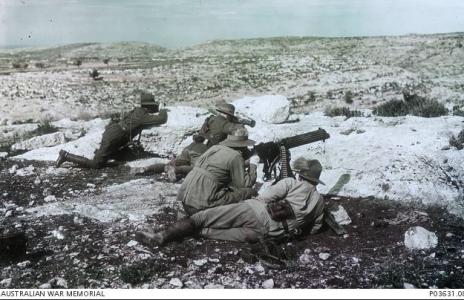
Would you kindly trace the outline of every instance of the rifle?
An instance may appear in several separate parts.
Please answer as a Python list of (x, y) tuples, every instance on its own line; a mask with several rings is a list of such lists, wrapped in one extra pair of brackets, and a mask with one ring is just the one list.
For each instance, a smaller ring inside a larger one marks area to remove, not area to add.
[[(257, 154), (263, 164), (264, 180), (275, 178), (276, 182), (285, 177), (293, 177), (293, 173), (290, 166), (290, 153), (289, 149), (308, 144), (319, 141), (324, 141), (331, 137), (324, 129), (320, 128), (318, 130), (312, 131), (278, 140), (277, 142), (267, 142), (256, 145), (254, 147), (250, 154), (252, 155)], [(277, 165), (280, 164), (280, 172), (277, 176)]]
[(256, 124), (256, 121), (250, 118), (248, 118), (241, 116), (235, 116), (234, 119), (235, 122), (238, 123), (249, 126), (253, 128)]
[[(233, 116), (233, 120), (231, 120), (235, 123), (238, 123), (252, 127), (253, 127), (256, 125), (256, 121), (248, 117), (246, 117), (240, 114), (240, 115)], [(210, 108), (211, 109), (208, 109), (209, 112), (214, 115), (216, 115), (219, 113), (215, 110)]]

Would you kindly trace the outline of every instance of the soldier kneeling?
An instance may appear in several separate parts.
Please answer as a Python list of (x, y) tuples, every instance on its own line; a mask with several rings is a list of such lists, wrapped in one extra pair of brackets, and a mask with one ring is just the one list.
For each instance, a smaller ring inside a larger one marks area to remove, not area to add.
[(95, 156), (92, 160), (85, 157), (73, 154), (60, 149), (59, 156), (56, 161), (56, 167), (60, 167), (65, 162), (71, 162), (76, 164), (81, 167), (98, 169), (104, 166), (108, 160), (120, 151), (124, 147), (130, 144), (135, 137), (140, 134), (142, 130), (148, 128), (166, 123), (167, 119), (167, 110), (163, 109), (159, 110), (159, 114), (155, 115), (158, 111), (159, 106), (155, 101), (153, 95), (149, 94), (141, 94), (141, 107), (138, 107), (129, 112), (120, 122), (110, 124), (106, 127), (102, 137), (100, 148), (95, 152)]

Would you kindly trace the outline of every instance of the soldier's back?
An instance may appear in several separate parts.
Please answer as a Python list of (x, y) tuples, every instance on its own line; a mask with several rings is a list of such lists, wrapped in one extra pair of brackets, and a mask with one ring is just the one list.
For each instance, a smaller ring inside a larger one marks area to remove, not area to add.
[(208, 120), (208, 130), (205, 135), (208, 140), (208, 147), (218, 144), (226, 139), (228, 134), (239, 128), (244, 127), (241, 123), (235, 123), (227, 119), (221, 115), (217, 115), (215, 116), (211, 116)]

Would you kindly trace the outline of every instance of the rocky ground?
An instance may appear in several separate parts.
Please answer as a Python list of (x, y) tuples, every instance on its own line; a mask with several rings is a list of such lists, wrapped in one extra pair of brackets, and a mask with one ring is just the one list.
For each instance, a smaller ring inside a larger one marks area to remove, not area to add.
[[(327, 205), (343, 205), (353, 222), (345, 227), (348, 233), (339, 237), (328, 228), (319, 234), (280, 244), (275, 252), (283, 261), (263, 261), (258, 246), (192, 238), (160, 248), (150, 249), (134, 242), (134, 231), (148, 225), (160, 228), (178, 219), (179, 206), (168, 200), (157, 204), (160, 212), (149, 216), (144, 221), (116, 218), (108, 222), (101, 222), (78, 213), (36, 216), (33, 208), (46, 203), (50, 192), (61, 201), (92, 195), (96, 199), (102, 187), (142, 177), (128, 174), (126, 167), (106, 168), (98, 171), (73, 169), (65, 176), (46, 175), (49, 164), (35, 163), (35, 169), (30, 174), (17, 178), (1, 172), (0, 182), (5, 186), (15, 186), (3, 194), (1, 213), (5, 216), (2, 221), (2, 232), (26, 231), (28, 239), (28, 255), (13, 262), (2, 261), (1, 280), (2, 287), (17, 288), (44, 288), (57, 287), (80, 288), (180, 288), (260, 288), (264, 287), (287, 288), (400, 288), (414, 286), (418, 288), (461, 288), (464, 284), (464, 271), (462, 267), (464, 234), (462, 220), (437, 207), (426, 207), (369, 199), (340, 197), (326, 198)], [(432, 249), (410, 250), (404, 246), (405, 231), (412, 226), (422, 226), (437, 234), (438, 246)], [(13, 162), (2, 162), (3, 170), (11, 170)], [(28, 164), (16, 163), (19, 169), (27, 168)]]
[[(27, 254), (14, 260), (1, 260), (0, 287), (5, 288), (262, 288), (464, 288), (464, 240), (462, 214), (464, 206), (462, 175), (464, 162), (462, 151), (448, 144), (449, 135), (462, 131), (464, 99), (464, 34), (419, 36), (329, 39), (321, 38), (287, 38), (219, 41), (184, 49), (170, 50), (146, 44), (80, 44), (48, 49), (0, 50), (0, 233), (25, 232), (28, 239)], [(68, 147), (84, 155), (91, 155), (107, 119), (134, 105), (141, 90), (152, 92), (157, 99), (171, 106), (171, 118), (165, 126), (144, 133), (145, 156), (162, 155), (162, 160), (185, 145), (192, 130), (199, 127), (205, 116), (205, 109), (174, 107), (181, 105), (207, 107), (218, 100), (234, 100), (241, 97), (280, 94), (290, 100), (290, 115), (296, 123), (274, 124), (263, 122), (249, 132), (261, 141), (323, 127), (332, 135), (328, 143), (296, 148), (294, 154), (303, 155), (310, 153), (322, 161), (328, 187), (320, 187), (325, 195), (345, 175), (352, 175), (337, 190), (339, 195), (326, 196), (327, 205), (344, 207), (352, 222), (344, 227), (348, 233), (339, 236), (326, 228), (322, 233), (279, 244), (272, 251), (280, 260), (263, 259), (260, 245), (248, 245), (191, 238), (159, 249), (150, 249), (134, 242), (134, 231), (147, 227), (163, 228), (182, 216), (180, 205), (175, 200), (179, 184), (168, 183), (163, 176), (135, 175), (130, 170), (140, 162), (95, 170), (83, 170), (71, 167), (55, 168), (52, 161), (60, 147)], [(415, 117), (380, 118), (371, 116), (373, 107), (392, 99), (401, 99), (405, 90), (445, 103), (448, 116), (430, 119)], [(404, 234), (413, 226), (420, 226), (435, 234), (438, 242), (423, 249), (410, 250)], [(367, 116), (352, 118), (323, 116), (323, 111), (334, 106), (363, 111)], [(104, 79), (94, 81), (88, 74), (95, 67)]]

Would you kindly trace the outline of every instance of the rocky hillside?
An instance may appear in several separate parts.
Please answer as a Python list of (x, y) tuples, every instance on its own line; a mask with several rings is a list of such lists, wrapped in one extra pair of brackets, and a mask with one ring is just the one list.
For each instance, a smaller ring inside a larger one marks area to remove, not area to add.
[[(353, 101), (352, 108), (370, 108), (387, 100), (401, 98), (402, 91), (406, 90), (446, 103), (451, 112), (454, 106), (463, 107), (464, 71), (464, 34), (438, 35), (365, 38), (285, 38), (218, 41), (183, 49), (170, 50), (146, 44), (135, 43), (103, 44), (81, 44), (45, 49), (21, 49), (0, 51), (0, 124), (31, 119), (88, 118), (130, 107), (136, 100), (137, 91), (144, 90), (154, 93), (157, 99), (164, 103), (192, 102), (203, 106), (220, 99), (231, 100), (245, 95), (282, 94), (293, 101), (295, 111), (323, 110), (328, 105), (345, 105), (345, 94), (349, 93)], [(89, 72), (96, 67), (104, 80), (94, 81), (89, 76)]]
[[(13, 234), (19, 251), (0, 256), (0, 288), (439, 288), (464, 288), (464, 230), (464, 149), (464, 34), (363, 38), (285, 38), (220, 41), (175, 50), (137, 43), (67, 45), (56, 48), (0, 50), (0, 235)], [(144, 247), (134, 240), (135, 232), (143, 228), (159, 230), (184, 216), (176, 197), (181, 182), (168, 183), (164, 175), (138, 174), (137, 169), (154, 162), (165, 162), (191, 141), (191, 134), (200, 127), (208, 112), (207, 108), (218, 100), (233, 101), (238, 111), (256, 119), (256, 126), (249, 130), (251, 138), (264, 142), (323, 128), (331, 135), (329, 140), (291, 149), (292, 158), (302, 156), (320, 159), (324, 169), (321, 178), (327, 185), (318, 187), (338, 222), (346, 231), (339, 236), (326, 227), (322, 233), (270, 245), (272, 257), (262, 251), (262, 246), (192, 238), (160, 248)], [(101, 139), (105, 126), (123, 110), (132, 108), (141, 90), (151, 92), (170, 109), (167, 124), (144, 131), (141, 141), (146, 151), (132, 161), (97, 170), (73, 168), (68, 162), (58, 169), (53, 164), (61, 148), (91, 158)], [(93, 78), (88, 74), (95, 69), (100, 73)]]

